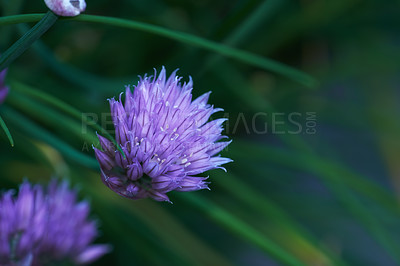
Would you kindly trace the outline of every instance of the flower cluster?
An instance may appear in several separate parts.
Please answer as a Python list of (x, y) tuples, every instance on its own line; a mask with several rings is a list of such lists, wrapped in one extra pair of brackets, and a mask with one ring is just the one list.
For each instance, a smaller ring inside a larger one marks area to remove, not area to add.
[(232, 160), (216, 155), (228, 145), (231, 141), (218, 141), (227, 137), (220, 135), (223, 129), (222, 124), (227, 119), (218, 119), (208, 122), (210, 117), (213, 113), (223, 110), (207, 104), (210, 92), (203, 95), (192, 101), (192, 80), (186, 83), (181, 84), (181, 78), (176, 76), (176, 71), (167, 79), (164, 67), (158, 76), (141, 78), (133, 93), (128, 85), (126, 88), (125, 101), (123, 102), (120, 95), (119, 100), (110, 99), (111, 114), (115, 128), (116, 141), (121, 149), (117, 149), (110, 141), (100, 135), (99, 138), (102, 150), (95, 149), (95, 155), (100, 164), (102, 180), (111, 189), (121, 195), (133, 199), (150, 197), (158, 201), (170, 201), (166, 193), (173, 190), (180, 191), (190, 191), (208, 188), (206, 177), (196, 176), (211, 169), (219, 168)]
[(96, 223), (87, 219), (90, 209), (88, 202), (77, 202), (76, 192), (69, 189), (67, 182), (59, 183), (55, 179), (45, 188), (39, 185), (33, 186), (27, 182), (21, 184), (17, 198), (11, 190), (3, 193), (0, 199), (0, 265), (42, 265), (58, 263), (62, 261), (69, 261), (75, 264), (85, 264), (93, 261), (109, 251), (109, 247), (105, 245), (90, 245), (97, 234)]

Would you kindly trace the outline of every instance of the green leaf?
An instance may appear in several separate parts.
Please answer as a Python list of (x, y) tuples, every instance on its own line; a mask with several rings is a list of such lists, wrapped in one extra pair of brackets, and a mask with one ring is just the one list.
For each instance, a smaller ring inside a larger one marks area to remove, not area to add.
[(0, 117), (0, 125), (4, 131), (6, 135), (9, 140), (10, 143), (13, 148), (14, 145), (14, 141), (9, 131), (9, 130), (1, 116)]
[(21, 23), (36, 22), (42, 19), (45, 15), (46, 14), (41, 13), (39, 14), (25, 14), (8, 16), (0, 17), (0, 26), (3, 25), (3, 26), (7, 25), (11, 25)]
[(49, 10), (40, 21), (30, 30), (25, 34), (16, 42), (8, 49), (4, 53), (0, 58), (0, 71), (6, 68), (17, 58), (24, 52), (38, 39), (55, 23), (58, 17)]

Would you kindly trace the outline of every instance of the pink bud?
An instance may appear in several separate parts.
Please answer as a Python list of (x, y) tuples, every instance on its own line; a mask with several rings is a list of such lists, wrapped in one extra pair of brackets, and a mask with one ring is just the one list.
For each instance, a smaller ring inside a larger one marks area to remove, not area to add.
[(51, 11), (60, 16), (76, 16), (85, 11), (86, 5), (85, 0), (45, 0), (45, 2), (47, 6)]

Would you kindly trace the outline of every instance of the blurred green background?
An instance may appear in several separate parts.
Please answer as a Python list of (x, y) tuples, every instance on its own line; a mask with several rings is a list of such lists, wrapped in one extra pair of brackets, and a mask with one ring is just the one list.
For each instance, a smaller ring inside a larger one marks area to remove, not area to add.
[[(85, 14), (108, 16), (142, 22), (168, 29), (179, 36), (193, 36), (249, 52), (257, 58), (269, 58), (309, 74), (317, 80), (316, 84), (307, 86), (277, 72), (273, 66), (269, 70), (248, 62), (225, 57), (219, 52), (194, 45), (191, 37), (187, 43), (145, 30), (131, 29), (67, 19), (59, 21), (33, 46), (10, 66), (7, 78), (11, 91), (0, 111), (15, 141), (12, 148), (4, 132), (0, 131), (0, 185), (2, 189), (16, 188), (25, 176), (33, 182), (47, 182), (52, 175), (69, 178), (74, 186), (80, 187), (80, 196), (91, 201), (93, 217), (99, 220), (101, 235), (97, 242), (113, 244), (113, 252), (100, 259), (95, 265), (400, 265), (400, 212), (398, 197), (400, 186), (400, 68), (399, 1), (316, 0), (288, 1), (283, 0), (213, 1), (203, 0), (89, 1)], [(119, 95), (127, 84), (137, 84), (137, 75), (151, 74), (165, 66), (169, 74), (177, 68), (186, 81), (189, 75), (194, 78), (194, 96), (213, 90), (209, 103), (225, 109), (213, 117), (229, 117), (225, 133), (234, 141), (222, 154), (235, 160), (227, 166), (228, 173), (218, 170), (210, 171), (211, 190), (186, 193), (173, 192), (169, 194), (174, 204), (156, 202), (149, 199), (133, 201), (118, 196), (102, 184), (91, 145), (96, 144), (95, 131), (82, 121), (82, 112), (92, 117), (98, 115), (98, 123), (111, 130), (100, 118), (109, 112), (107, 99)], [(1, 0), (0, 11), (2, 16), (47, 12), (43, 1)], [(3, 25), (0, 21), (0, 51), (3, 52), (34, 24)]]

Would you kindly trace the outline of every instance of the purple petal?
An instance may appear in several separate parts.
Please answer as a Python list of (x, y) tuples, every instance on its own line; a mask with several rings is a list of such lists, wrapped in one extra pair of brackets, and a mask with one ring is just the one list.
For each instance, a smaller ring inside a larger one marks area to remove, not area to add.
[(127, 171), (127, 175), (130, 180), (135, 181), (142, 177), (143, 173), (143, 170), (141, 164), (137, 162), (134, 163), (129, 165), (128, 164)]
[(99, 138), (99, 142), (104, 152), (111, 157), (115, 156), (114, 155), (114, 152), (116, 148), (114, 143), (111, 142), (111, 141), (96, 133), (97, 137)]
[(216, 154), (217, 154), (228, 146), (232, 141), (233, 140), (226, 142), (222, 142), (214, 143), (207, 151), (207, 155), (208, 153), (211, 157), (212, 156)]
[(200, 177), (187, 176), (179, 183), (179, 187), (175, 190), (180, 191), (193, 191), (203, 189), (209, 189), (207, 184), (209, 183), (203, 181), (207, 179), (208, 178)]
[(208, 101), (209, 97), (211, 93), (211, 92), (212, 91), (208, 92), (195, 99), (192, 103), (192, 106), (197, 106), (195, 107), (201, 108), (205, 107)]
[(107, 245), (93, 245), (83, 250), (85, 251), (81, 252), (75, 260), (76, 263), (81, 264), (87, 264), (91, 263), (107, 253), (111, 252), (111, 246)]
[(99, 150), (95, 148), (94, 147), (95, 153), (96, 158), (99, 163), (101, 168), (107, 170), (111, 170), (115, 165), (115, 161), (107, 154), (106, 153)]

